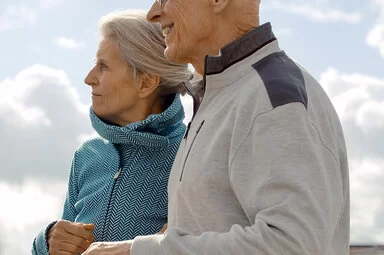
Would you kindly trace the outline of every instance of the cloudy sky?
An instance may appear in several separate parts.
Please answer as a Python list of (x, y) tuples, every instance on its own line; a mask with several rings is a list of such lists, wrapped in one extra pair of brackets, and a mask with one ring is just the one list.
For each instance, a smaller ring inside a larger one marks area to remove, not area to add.
[[(90, 90), (82, 81), (92, 65), (98, 43), (97, 24), (100, 17), (111, 11), (119, 9), (148, 9), (152, 1), (148, 0), (83, 1), (67, 0), (0, 0), (0, 7), (0, 182), (0, 255), (7, 254), (17, 255), (28, 254), (34, 235), (47, 224), (60, 216), (66, 189), (66, 182), (73, 152), (83, 140), (93, 134), (87, 113), (90, 102)], [(384, 0), (263, 0), (261, 22), (271, 21), (283, 49), (294, 59), (309, 70), (321, 83), (332, 100), (342, 121), (349, 151), (351, 190), (351, 238), (353, 243), (384, 243), (384, 118)], [(190, 101), (186, 100), (186, 106), (190, 107)]]

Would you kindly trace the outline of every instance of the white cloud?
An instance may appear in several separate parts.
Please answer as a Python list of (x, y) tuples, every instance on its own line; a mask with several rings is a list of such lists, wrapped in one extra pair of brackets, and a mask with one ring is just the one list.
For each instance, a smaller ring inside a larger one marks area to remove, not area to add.
[[(382, 129), (384, 128), (384, 100), (381, 102), (368, 102), (362, 105), (361, 107), (356, 114), (357, 124), (358, 126), (362, 128), (365, 133), (367, 133), (373, 130), (377, 130)], [(366, 124), (369, 123), (369, 125)]]
[(30, 254), (33, 238), (50, 222), (60, 217), (67, 185), (67, 180), (74, 151), (80, 143), (81, 138), (92, 132), (88, 116), (88, 106), (81, 104), (77, 91), (71, 84), (65, 72), (40, 65), (35, 65), (18, 73), (15, 77), (0, 81), (0, 139), (1, 143), (0, 152), (0, 204), (4, 205), (0, 211), (0, 254), (10, 254), (15, 255)]
[(10, 180), (22, 180), (28, 176), (34, 176), (50, 178), (66, 178), (74, 151), (79, 144), (79, 136), (92, 133), (88, 117), (88, 106), (82, 104), (76, 90), (71, 84), (65, 72), (40, 65), (36, 65), (22, 71), (14, 77), (0, 82), (0, 88), (2, 92), (0, 96), (0, 138), (2, 145), (0, 149), (1, 175)]
[(375, 243), (384, 242), (384, 219), (382, 216), (384, 213), (384, 181), (384, 149), (382, 143), (384, 139), (384, 80), (357, 73), (353, 74), (345, 74), (341, 73), (335, 69), (330, 68), (322, 74), (320, 82), (331, 99), (340, 117), (343, 126), (347, 144), (350, 164), (351, 206), (351, 238), (352, 242), (361, 243)]
[(368, 158), (358, 162), (352, 163), (350, 167), (351, 199), (351, 241), (358, 243), (378, 243), (380, 244), (384, 242), (384, 221), (382, 216), (384, 212), (384, 189), (381, 184), (384, 180), (383, 172), (384, 168), (384, 160), (373, 160)]
[(6, 7), (3, 13), (0, 13), (0, 31), (6, 31), (16, 29), (28, 25), (35, 25), (37, 21), (38, 12), (39, 13), (48, 9), (59, 6), (62, 0), (41, 0), (33, 7), (28, 7), (24, 5), (10, 5)]
[[(372, 109), (371, 104), (379, 104), (384, 101), (384, 81), (377, 78), (364, 75), (358, 73), (350, 74), (345, 74), (339, 73), (335, 68), (330, 68), (321, 75), (321, 84), (332, 99), (336, 109), (342, 121), (347, 121), (352, 118), (357, 124), (361, 122), (362, 118), (366, 118), (366, 114), (370, 115), (373, 111), (365, 111), (369, 108)], [(367, 127), (371, 122), (361, 123)], [(365, 112), (364, 116), (360, 115)]]
[(26, 24), (28, 24), (32, 25), (36, 23), (36, 12), (33, 10), (25, 6), (21, 5), (11, 5), (13, 6), (8, 6), (3, 13), (0, 13), (0, 31), (2, 31), (14, 29), (22, 26)]
[(382, 24), (376, 24), (372, 30), (368, 33), (366, 40), (367, 44), (372, 47), (377, 48), (378, 48), (382, 56), (384, 56), (384, 23)]
[(366, 38), (366, 41), (368, 45), (372, 47), (377, 48), (383, 57), (384, 57), (384, 1), (382, 0), (376, 0), (375, 3), (377, 7), (378, 7), (380, 11), (379, 18), (377, 22), (374, 26), (369, 32)]
[(41, 181), (27, 180), (20, 184), (10, 184), (0, 180), (0, 204), (4, 205), (0, 211), (0, 233), (1, 237), (0, 254), (14, 254), (12, 255), (30, 254), (33, 240), (36, 235), (47, 225), (51, 222), (59, 218), (61, 214), (67, 184), (63, 181), (56, 182), (39, 180)]
[(75, 41), (74, 39), (63, 37), (59, 37), (55, 38), (55, 40), (56, 44), (60, 47), (70, 49), (78, 49), (84, 47), (84, 43)]
[(280, 1), (282, 0), (274, 0), (276, 1), (271, 1), (266, 4), (265, 9), (275, 9), (287, 12), (305, 17), (305, 18), (319, 22), (336, 22), (355, 23), (359, 23), (362, 19), (363, 15), (359, 12), (346, 12), (342, 10), (329, 8), (322, 8), (308, 5), (307, 3), (303, 3), (294, 1), (288, 2), (286, 0)]
[(40, 0), (39, 7), (42, 9), (47, 9), (59, 6), (62, 2), (62, 0)]

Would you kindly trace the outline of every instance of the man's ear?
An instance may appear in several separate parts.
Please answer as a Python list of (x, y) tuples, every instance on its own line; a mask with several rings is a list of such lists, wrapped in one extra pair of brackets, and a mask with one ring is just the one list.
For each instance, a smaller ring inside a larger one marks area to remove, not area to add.
[(145, 73), (143, 74), (141, 74), (139, 78), (139, 85), (138, 89), (139, 97), (141, 98), (145, 98), (153, 94), (156, 90), (157, 89), (160, 82), (160, 77), (156, 75)]
[(228, 5), (230, 0), (211, 0), (211, 3), (214, 9), (215, 14), (216, 13), (219, 13), (223, 11)]

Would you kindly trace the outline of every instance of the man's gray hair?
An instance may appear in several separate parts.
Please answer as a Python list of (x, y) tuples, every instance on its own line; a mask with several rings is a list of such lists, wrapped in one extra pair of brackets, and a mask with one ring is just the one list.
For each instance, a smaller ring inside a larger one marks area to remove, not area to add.
[(188, 65), (182, 65), (170, 62), (164, 57), (165, 44), (160, 25), (157, 23), (149, 23), (146, 19), (146, 13), (138, 11), (116, 11), (108, 14), (101, 18), (99, 26), (100, 30), (101, 39), (112, 39), (116, 44), (120, 51), (122, 60), (126, 63), (135, 76), (140, 74), (147, 73), (160, 76), (159, 91), (159, 95), (167, 95), (175, 93), (183, 93), (186, 91), (181, 83), (190, 81), (191, 73), (188, 69)]

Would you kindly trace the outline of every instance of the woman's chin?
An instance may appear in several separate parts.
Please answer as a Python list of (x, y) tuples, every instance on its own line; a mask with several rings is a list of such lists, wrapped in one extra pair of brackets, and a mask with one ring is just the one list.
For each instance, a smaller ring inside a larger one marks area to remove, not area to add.
[(104, 118), (106, 117), (102, 110), (97, 107), (93, 106), (92, 105), (92, 109), (96, 116), (98, 116), (100, 118)]

